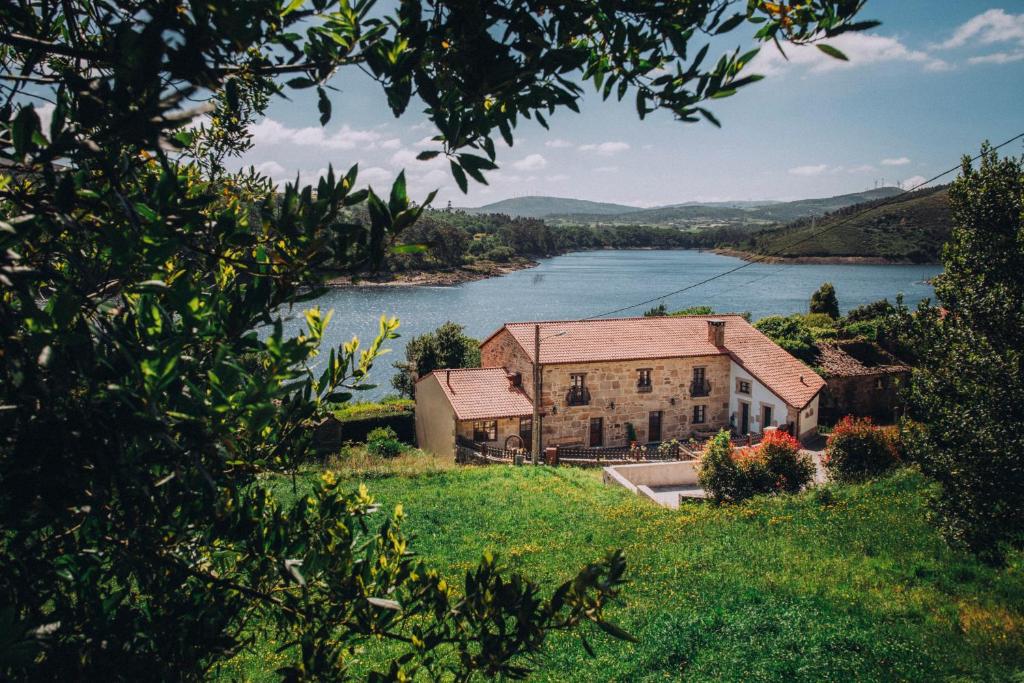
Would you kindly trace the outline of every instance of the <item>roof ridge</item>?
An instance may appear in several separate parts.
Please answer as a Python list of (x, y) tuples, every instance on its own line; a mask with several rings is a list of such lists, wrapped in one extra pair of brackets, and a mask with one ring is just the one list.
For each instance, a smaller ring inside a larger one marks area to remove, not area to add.
[(728, 313), (699, 314), (676, 316), (669, 315), (663, 316), (633, 316), (617, 318), (589, 318), (577, 319), (513, 321), (503, 323), (499, 330), (505, 327), (513, 325), (526, 325), (568, 323), (589, 323), (623, 321), (646, 320), (677, 319), (675, 320), (690, 319), (733, 317), (745, 320), (744, 313), (738, 312), (726, 312)]

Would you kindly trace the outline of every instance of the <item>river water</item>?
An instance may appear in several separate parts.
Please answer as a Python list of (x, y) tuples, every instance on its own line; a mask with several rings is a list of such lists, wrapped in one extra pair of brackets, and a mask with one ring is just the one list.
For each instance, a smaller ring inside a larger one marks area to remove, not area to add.
[[(324, 343), (335, 346), (355, 335), (366, 342), (373, 338), (381, 314), (399, 317), (401, 337), (387, 344), (393, 350), (376, 363), (371, 379), (379, 388), (358, 394), (356, 399), (373, 399), (390, 392), (391, 362), (403, 359), (406, 339), (433, 330), (448, 319), (463, 325), (470, 336), (483, 339), (506, 321), (579, 319), (628, 306), (698, 282), (743, 264), (738, 258), (691, 250), (597, 251), (573, 253), (540, 261), (539, 267), (451, 287), (368, 287), (333, 289), (305, 307), (318, 305), (324, 310), (335, 309)], [(710, 305), (717, 313), (750, 311), (754, 320), (768, 315), (806, 312), (811, 294), (825, 281), (834, 283), (842, 311), (883, 298), (893, 301), (900, 292), (908, 305), (934, 294), (927, 281), (942, 270), (939, 265), (862, 265), (754, 264), (695, 289), (614, 315), (635, 317), (662, 300), (671, 311), (695, 305)], [(297, 333), (302, 315), (288, 316), (286, 329)]]

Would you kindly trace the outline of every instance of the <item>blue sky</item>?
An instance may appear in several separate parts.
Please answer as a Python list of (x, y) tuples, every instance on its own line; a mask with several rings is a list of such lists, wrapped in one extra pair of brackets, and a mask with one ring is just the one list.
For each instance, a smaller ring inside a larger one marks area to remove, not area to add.
[[(279, 180), (292, 179), (297, 172), (310, 182), (330, 164), (344, 169), (359, 161), (361, 182), (382, 189), (404, 167), (414, 199), (439, 188), (438, 205), (475, 206), (515, 196), (542, 194), (647, 206), (694, 201), (803, 198), (864, 190), (878, 182), (911, 184), (956, 164), (962, 154), (976, 152), (982, 139), (998, 142), (1024, 131), (1024, 2), (871, 0), (863, 16), (884, 22), (868, 33), (842, 36), (831, 42), (849, 55), (849, 64), (832, 60), (814, 48), (788, 48), (788, 64), (769, 46), (764, 47), (750, 69), (768, 77), (711, 107), (723, 125), (679, 123), (667, 113), (656, 113), (639, 122), (631, 100), (605, 102), (588, 91), (579, 115), (567, 110), (550, 117), (550, 132), (530, 121), (520, 123), (513, 148), (498, 147), (499, 171), (489, 174), (490, 186), (471, 183), (468, 196), (458, 191), (442, 159), (424, 163), (413, 159), (434, 132), (415, 105), (399, 120), (392, 116), (377, 86), (358, 71), (341, 74), (334, 80), (333, 118), (323, 130), (318, 124), (315, 100), (304, 91), (287, 101), (276, 101), (253, 131), (255, 147), (241, 159)], [(1019, 155), (1024, 149), (1019, 143), (1005, 151)], [(723, 49), (740, 43), (738, 33)]]

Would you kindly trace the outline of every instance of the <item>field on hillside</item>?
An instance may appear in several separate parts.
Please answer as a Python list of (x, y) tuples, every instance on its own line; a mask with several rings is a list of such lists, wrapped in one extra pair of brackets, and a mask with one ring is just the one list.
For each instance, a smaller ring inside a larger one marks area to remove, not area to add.
[(877, 207), (878, 202), (853, 206), (815, 221), (805, 220), (777, 229), (753, 234), (748, 242), (737, 244), (738, 248), (761, 254), (771, 254), (786, 257), (804, 257), (866, 256), (917, 262), (933, 262), (938, 260), (942, 244), (949, 238), (952, 222), (947, 188), (922, 190)]
[[(1007, 569), (993, 570), (948, 549), (926, 523), (923, 502), (928, 486), (912, 469), (864, 486), (824, 489), (789, 498), (757, 499), (748, 505), (720, 508), (696, 503), (675, 511), (659, 508), (618, 488), (604, 487), (598, 473), (566, 468), (439, 468), (427, 460), (371, 469), (351, 480), (354, 487), (362, 478), (386, 509), (401, 502), (408, 516), (407, 529), (415, 535), (413, 548), (447, 573), (457, 586), (485, 549), (495, 551), (504, 564), (527, 573), (549, 589), (610, 549), (624, 548), (629, 564), (625, 603), (610, 616), (640, 639), (637, 644), (615, 641), (590, 628), (588, 635), (597, 657), (588, 657), (574, 634), (552, 636), (532, 680), (553, 681), (753, 681), (1024, 681), (1024, 559), (1015, 555)], [(223, 678), (261, 680), (277, 665), (276, 644), (262, 640), (220, 673)], [(374, 642), (366, 650), (364, 666), (386, 660), (389, 649)], [(294, 495), (289, 479), (276, 488), (282, 496)]]

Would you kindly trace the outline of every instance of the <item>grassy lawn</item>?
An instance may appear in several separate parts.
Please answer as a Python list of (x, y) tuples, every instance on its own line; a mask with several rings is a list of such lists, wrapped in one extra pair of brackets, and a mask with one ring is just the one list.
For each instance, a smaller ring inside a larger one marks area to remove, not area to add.
[[(632, 582), (624, 592), (625, 604), (611, 616), (641, 640), (633, 645), (593, 633), (596, 658), (587, 656), (574, 634), (552, 636), (534, 680), (927, 681), (1024, 680), (1024, 562), (1018, 554), (1007, 568), (995, 571), (946, 548), (926, 522), (923, 502), (927, 487), (921, 475), (909, 470), (869, 485), (829, 489), (787, 498), (761, 499), (729, 509), (695, 503), (678, 511), (663, 510), (618, 488), (604, 487), (598, 473), (566, 468), (453, 468), (421, 455), (410, 455), (394, 466), (357, 464), (371, 492), (387, 507), (403, 502), (416, 550), (458, 582), (486, 548), (495, 551), (503, 562), (550, 586), (571, 576), (573, 570), (615, 548), (625, 548)], [(226, 676), (256, 679), (276, 666), (273, 644), (263, 642), (236, 660)], [(387, 648), (372, 644), (366, 652), (367, 663), (387, 658)], [(281, 495), (291, 495), (291, 485), (281, 485)]]

